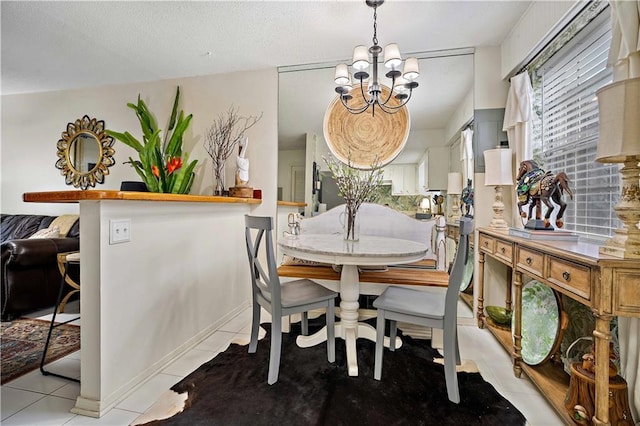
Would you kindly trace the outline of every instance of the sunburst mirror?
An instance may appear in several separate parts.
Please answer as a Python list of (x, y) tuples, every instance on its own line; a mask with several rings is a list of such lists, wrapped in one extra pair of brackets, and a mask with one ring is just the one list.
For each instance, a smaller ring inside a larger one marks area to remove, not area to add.
[(55, 166), (65, 178), (65, 183), (84, 190), (90, 187), (95, 187), (96, 183), (103, 184), (105, 175), (109, 175), (109, 168), (116, 162), (113, 158), (114, 151), (113, 147), (114, 139), (106, 134), (104, 121), (84, 115), (81, 119), (68, 123), (65, 131), (61, 133), (61, 138), (57, 143), (57, 160)]

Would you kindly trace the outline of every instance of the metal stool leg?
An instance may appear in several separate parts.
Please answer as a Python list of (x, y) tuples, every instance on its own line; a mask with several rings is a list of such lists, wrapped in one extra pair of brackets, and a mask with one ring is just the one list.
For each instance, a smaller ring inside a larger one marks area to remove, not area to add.
[(53, 329), (60, 326), (76, 320), (81, 317), (77, 317), (55, 325), (56, 316), (63, 297), (62, 297), (69, 269), (69, 262), (65, 260), (64, 274), (63, 274), (58, 296), (56, 304), (54, 308), (51, 321), (40, 364), (40, 370), (43, 375), (48, 376), (55, 376), (80, 383), (79, 379), (74, 378), (51, 372), (44, 369), (47, 354), (49, 347)]

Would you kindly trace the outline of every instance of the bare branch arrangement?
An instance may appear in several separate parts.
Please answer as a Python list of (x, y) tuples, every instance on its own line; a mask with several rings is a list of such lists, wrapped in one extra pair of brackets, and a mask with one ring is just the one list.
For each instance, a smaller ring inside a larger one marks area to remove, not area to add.
[(224, 189), (224, 171), (226, 162), (244, 136), (245, 132), (256, 124), (262, 118), (263, 112), (258, 116), (240, 116), (237, 109), (232, 105), (227, 112), (219, 115), (205, 133), (205, 139), (203, 143), (204, 148), (212, 159), (213, 163), (214, 176), (216, 181), (216, 192), (221, 194)]
[(350, 158), (346, 164), (338, 160), (332, 156), (323, 158), (333, 176), (338, 188), (338, 194), (345, 199), (346, 209), (346, 224), (345, 239), (357, 239), (355, 228), (355, 219), (357, 211), (363, 202), (367, 202), (374, 201), (379, 192), (383, 176), (383, 171), (376, 160), (369, 170), (360, 170), (352, 167)]

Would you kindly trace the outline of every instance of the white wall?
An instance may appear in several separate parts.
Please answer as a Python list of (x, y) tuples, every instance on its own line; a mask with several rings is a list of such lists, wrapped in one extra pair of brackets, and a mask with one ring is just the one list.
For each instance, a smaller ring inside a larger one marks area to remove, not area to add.
[(292, 201), (291, 194), (292, 187), (291, 182), (292, 177), (291, 168), (295, 166), (305, 167), (305, 150), (283, 150), (278, 152), (278, 181), (282, 189), (282, 201)]
[(462, 127), (473, 119), (474, 113), (474, 94), (472, 89), (467, 95), (456, 109), (448, 121), (444, 131), (445, 139), (448, 142), (454, 141), (460, 137), (460, 131)]
[[(65, 212), (78, 212), (77, 205), (22, 203), (23, 192), (65, 190), (75, 189), (64, 184), (64, 178), (54, 166), (56, 159), (56, 143), (69, 122), (74, 121), (86, 114), (105, 121), (106, 128), (118, 131), (129, 131), (135, 136), (141, 138), (140, 126), (133, 111), (125, 105), (129, 102), (135, 102), (139, 93), (156, 116), (159, 126), (165, 130), (178, 84), (181, 90), (181, 107), (186, 114), (193, 113), (193, 118), (185, 137), (184, 148), (189, 151), (191, 159), (199, 160), (191, 193), (213, 195), (213, 182), (212, 161), (203, 147), (204, 133), (219, 113), (225, 113), (231, 105), (238, 107), (240, 115), (264, 115), (260, 122), (248, 131), (250, 142), (248, 153), (250, 164), (250, 185), (263, 190), (263, 206), (270, 205), (275, 215), (277, 161), (277, 70), (265, 70), (85, 89), (22, 95), (2, 95), (2, 156), (1, 187), (2, 213), (28, 213), (59, 214)], [(130, 155), (137, 159), (137, 153), (117, 140), (115, 144), (115, 165), (110, 168), (110, 173), (97, 189), (119, 189), (122, 180), (140, 180), (129, 164), (123, 164)], [(233, 186), (235, 157), (231, 156), (227, 164), (226, 186)]]
[(474, 110), (486, 109), (505, 108), (509, 85), (507, 80), (503, 80), (500, 73), (501, 54), (501, 50), (498, 45), (493, 47), (482, 47), (476, 48), (474, 58)]

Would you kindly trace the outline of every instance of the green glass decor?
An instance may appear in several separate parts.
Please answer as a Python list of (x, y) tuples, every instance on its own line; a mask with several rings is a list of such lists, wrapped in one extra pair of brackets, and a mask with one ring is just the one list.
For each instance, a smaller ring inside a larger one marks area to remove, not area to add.
[(140, 123), (143, 136), (142, 143), (129, 132), (122, 133), (106, 130), (107, 134), (126, 144), (137, 151), (140, 159), (136, 160), (129, 157), (129, 162), (143, 180), (150, 192), (185, 194), (189, 193), (195, 175), (193, 171), (198, 160), (188, 161), (188, 153), (182, 150), (183, 136), (192, 118), (192, 113), (185, 117), (183, 110), (177, 113), (180, 92), (178, 86), (168, 128), (163, 141), (161, 139), (161, 131), (153, 115), (139, 94), (136, 104), (128, 103), (128, 107), (134, 110)]

